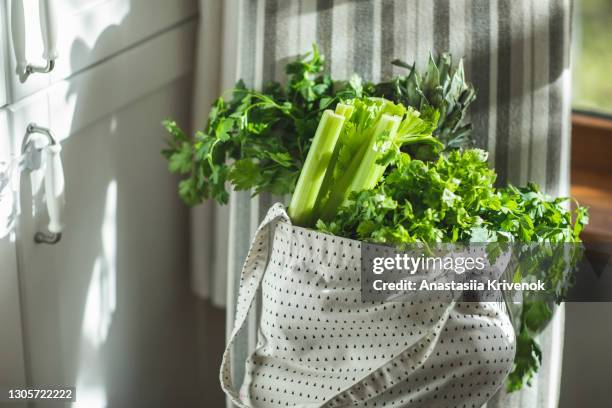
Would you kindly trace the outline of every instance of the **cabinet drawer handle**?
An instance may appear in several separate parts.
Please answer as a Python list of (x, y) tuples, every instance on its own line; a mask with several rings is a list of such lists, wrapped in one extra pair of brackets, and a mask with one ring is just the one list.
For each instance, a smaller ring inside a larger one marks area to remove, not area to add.
[(43, 58), (46, 60), (45, 65), (35, 65), (27, 62), (26, 55), (25, 10), (24, 9), (23, 0), (11, 0), (11, 29), (14, 51), (17, 64), (16, 72), (22, 82), (26, 81), (30, 74), (35, 73), (47, 73), (53, 70), (58, 54), (56, 46), (57, 40), (57, 22), (55, 6), (55, 0), (39, 0), (39, 8), (40, 28), (44, 47)]
[(61, 149), (61, 145), (57, 143), (50, 129), (38, 126), (32, 123), (27, 128), (22, 147), (22, 154), (26, 154), (31, 149), (37, 149), (30, 137), (33, 134), (43, 134), (48, 140), (48, 144), (41, 148), (46, 156), (45, 183), (45, 192), (46, 202), (49, 218), (48, 232), (36, 232), (34, 239), (37, 243), (55, 244), (61, 240), (63, 228), (62, 220), (65, 201), (65, 185), (63, 167), (60, 155)]

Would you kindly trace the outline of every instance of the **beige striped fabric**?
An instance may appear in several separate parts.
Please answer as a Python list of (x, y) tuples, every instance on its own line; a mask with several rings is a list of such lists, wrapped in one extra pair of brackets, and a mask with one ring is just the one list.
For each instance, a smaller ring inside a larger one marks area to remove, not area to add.
[[(499, 184), (534, 181), (553, 194), (567, 194), (569, 189), (570, 56), (569, 52), (571, 0), (242, 0), (230, 2), (238, 7), (239, 76), (251, 85), (259, 86), (267, 80), (283, 80), (283, 67), (287, 61), (308, 51), (312, 43), (316, 42), (327, 59), (328, 69), (335, 78), (347, 77), (354, 72), (375, 81), (403, 72), (389, 63), (395, 57), (423, 66), (430, 51), (437, 53), (450, 50), (455, 57), (465, 57), (467, 77), (475, 84), (478, 96), (469, 116), (474, 128), (473, 135), (479, 147), (489, 150), (491, 162), (499, 173)], [(234, 286), (229, 293), (228, 305), (229, 321), (233, 321), (232, 293), (236, 294), (238, 276), (252, 235), (273, 199), (269, 197), (251, 198), (248, 192), (232, 193), (230, 208), (228, 273)], [(498, 395), (488, 407), (552, 407), (557, 405), (559, 366), (562, 332), (562, 316), (558, 316), (551, 332), (545, 334), (544, 365), (532, 388), (508, 397)], [(235, 382), (240, 383), (245, 368), (240, 367), (255, 339), (255, 317), (251, 317), (251, 324), (235, 347)]]

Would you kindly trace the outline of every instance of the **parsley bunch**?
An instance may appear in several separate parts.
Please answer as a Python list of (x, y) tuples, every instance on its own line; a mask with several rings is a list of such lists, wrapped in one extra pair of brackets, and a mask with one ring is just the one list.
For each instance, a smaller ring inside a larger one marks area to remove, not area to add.
[(481, 215), (491, 209), (500, 208), (500, 197), (493, 186), (496, 176), (486, 163), (487, 153), (481, 150), (454, 151), (447, 155), (442, 155), (434, 162), (413, 159), (407, 154), (401, 153), (394, 169), (373, 189), (353, 193), (339, 209), (335, 218), (327, 223), (321, 220), (316, 224), (319, 229), (333, 234), (366, 241), (396, 245), (417, 242), (446, 242), (469, 241), (472, 235), (480, 237), (491, 233)]
[(588, 220), (587, 209), (579, 206), (572, 212), (564, 206), (566, 198), (552, 198), (542, 193), (536, 185), (531, 183), (521, 188), (510, 186), (501, 189), (494, 186), (496, 173), (487, 166), (487, 153), (477, 148), (440, 155), (434, 163), (412, 159), (403, 152), (396, 162), (396, 167), (373, 189), (352, 193), (330, 221), (318, 220), (317, 227), (320, 231), (360, 240), (397, 246), (418, 242), (428, 243), (441, 242), (514, 243), (513, 279), (541, 279), (549, 284), (548, 294), (543, 298), (527, 292), (523, 300), (517, 336), (517, 350), (513, 369), (508, 378), (507, 389), (514, 392), (529, 383), (541, 364), (542, 352), (535, 338), (546, 326), (552, 317), (554, 304), (563, 301), (572, 282), (573, 274), (581, 254), (580, 234)]
[(229, 195), (225, 183), (230, 182), (236, 190), (254, 189), (255, 194), (264, 191), (279, 195), (291, 194), (322, 112), (333, 100), (334, 93), (330, 76), (322, 73), (324, 60), (314, 46), (312, 57), (292, 62), (286, 66), (288, 81), (285, 87), (278, 83), (270, 83), (261, 92), (247, 88), (241, 80), (230, 93), (231, 99), (218, 98), (213, 105), (204, 131), (197, 131), (192, 138), (185, 134), (174, 121), (165, 121), (164, 125), (171, 135), (167, 149), (163, 151), (169, 162), (169, 171), (186, 175), (179, 185), (179, 194), (187, 204), (194, 205), (210, 197), (221, 203), (227, 203)]

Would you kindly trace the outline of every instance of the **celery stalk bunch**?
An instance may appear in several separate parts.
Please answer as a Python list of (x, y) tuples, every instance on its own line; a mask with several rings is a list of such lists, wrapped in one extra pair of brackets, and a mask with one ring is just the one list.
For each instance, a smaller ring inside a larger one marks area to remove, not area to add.
[(373, 189), (383, 177), (387, 166), (394, 161), (403, 145), (426, 144), (438, 151), (444, 147), (432, 134), (436, 128), (439, 117), (438, 111), (429, 110), (422, 114), (413, 108), (378, 97), (363, 97), (348, 100), (338, 103), (334, 111), (327, 110), (323, 113), (301, 172), (288, 211), (290, 216), (295, 224), (307, 227), (313, 227), (318, 219), (329, 220), (335, 216), (340, 205), (351, 192)]

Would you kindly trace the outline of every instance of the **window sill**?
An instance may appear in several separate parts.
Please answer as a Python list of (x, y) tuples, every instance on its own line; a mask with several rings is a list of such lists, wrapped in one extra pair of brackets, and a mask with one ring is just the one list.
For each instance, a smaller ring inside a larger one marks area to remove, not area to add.
[(590, 220), (584, 231), (584, 241), (612, 241), (612, 160), (608, 157), (612, 149), (612, 120), (588, 115), (575, 113), (572, 117), (572, 155), (571, 178), (571, 195), (582, 205), (589, 207)]
[(582, 170), (573, 169), (572, 174), (572, 179), (571, 194), (581, 205), (589, 207), (590, 220), (585, 230), (585, 240), (589, 241), (600, 240), (612, 241), (612, 177), (599, 173)]

